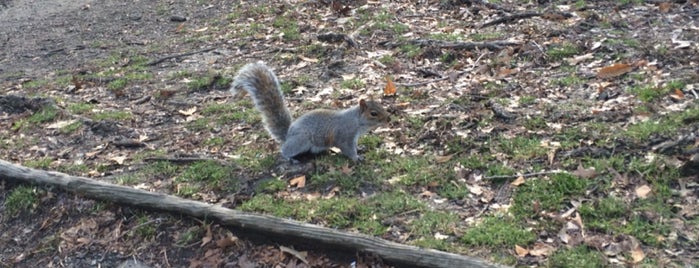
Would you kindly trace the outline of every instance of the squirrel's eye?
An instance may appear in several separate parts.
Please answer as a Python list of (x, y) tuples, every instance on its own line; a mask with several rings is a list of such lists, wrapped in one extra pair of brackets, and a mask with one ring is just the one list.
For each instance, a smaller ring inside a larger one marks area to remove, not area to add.
[(378, 113), (376, 111), (372, 111), (371, 110), (370, 115), (376, 117), (374, 116), (378, 116)]

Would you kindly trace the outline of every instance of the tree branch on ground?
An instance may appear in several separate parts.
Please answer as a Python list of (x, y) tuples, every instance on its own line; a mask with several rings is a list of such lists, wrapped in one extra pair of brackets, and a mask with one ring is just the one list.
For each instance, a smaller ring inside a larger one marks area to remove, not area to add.
[(401, 266), (405, 265), (427, 267), (504, 267), (499, 265), (490, 264), (476, 258), (429, 249), (425, 249), (393, 242), (361, 234), (354, 234), (301, 222), (264, 215), (228, 209), (221, 206), (133, 188), (98, 181), (83, 177), (72, 176), (62, 173), (50, 171), (44, 171), (13, 164), (6, 161), (0, 160), (0, 179), (25, 183), (32, 183), (57, 187), (65, 191), (81, 195), (88, 198), (156, 210), (179, 213), (198, 218), (214, 219), (226, 225), (246, 230), (262, 232), (275, 236), (287, 237), (344, 248), (350, 248), (358, 251), (375, 254), (388, 261)]

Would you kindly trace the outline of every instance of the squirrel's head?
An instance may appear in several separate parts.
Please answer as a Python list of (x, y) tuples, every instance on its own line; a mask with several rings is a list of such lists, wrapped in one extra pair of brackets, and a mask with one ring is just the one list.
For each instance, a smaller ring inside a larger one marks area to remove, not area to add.
[(382, 123), (386, 123), (390, 122), (390, 114), (378, 103), (372, 100), (368, 100), (360, 99), (359, 103), (360, 111), (363, 117), (369, 121), (377, 124)]

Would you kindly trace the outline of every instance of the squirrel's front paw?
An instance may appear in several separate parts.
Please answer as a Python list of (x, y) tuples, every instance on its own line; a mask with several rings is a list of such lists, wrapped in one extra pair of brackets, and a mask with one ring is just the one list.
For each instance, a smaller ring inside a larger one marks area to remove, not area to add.
[(352, 160), (355, 162), (362, 162), (364, 161), (364, 157), (361, 155), (357, 155), (355, 159)]

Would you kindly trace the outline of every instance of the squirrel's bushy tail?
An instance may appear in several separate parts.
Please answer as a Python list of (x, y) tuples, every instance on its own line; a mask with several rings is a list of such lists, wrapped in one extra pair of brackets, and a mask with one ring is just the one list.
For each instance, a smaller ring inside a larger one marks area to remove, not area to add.
[(288, 130), (292, 120), (290, 113), (284, 101), (279, 82), (276, 76), (272, 70), (261, 61), (256, 63), (249, 63), (240, 69), (231, 86), (230, 90), (235, 95), (241, 89), (245, 90), (252, 98), (257, 109), (262, 113), (263, 123), (266, 129), (274, 139), (281, 143), (285, 141)]

